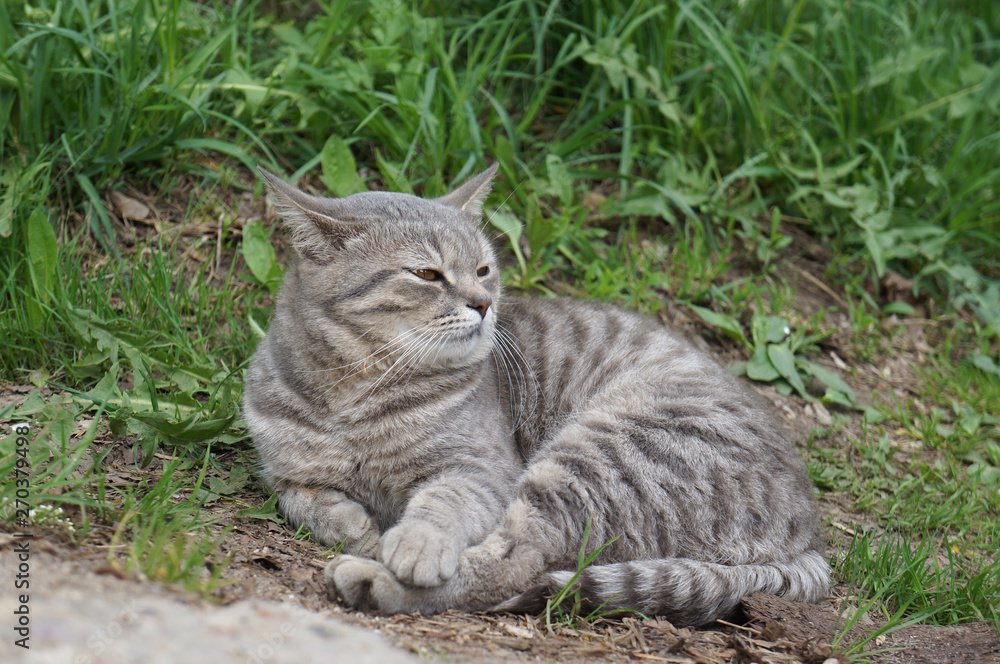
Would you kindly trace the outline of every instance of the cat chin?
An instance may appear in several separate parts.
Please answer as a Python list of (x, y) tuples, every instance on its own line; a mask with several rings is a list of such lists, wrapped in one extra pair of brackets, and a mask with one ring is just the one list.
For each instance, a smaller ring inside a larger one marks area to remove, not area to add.
[(470, 365), (488, 357), (493, 335), (493, 330), (491, 325), (482, 324), (466, 330), (455, 330), (449, 331), (448, 336), (444, 338), (435, 352), (424, 361), (425, 368), (438, 369), (450, 369)]

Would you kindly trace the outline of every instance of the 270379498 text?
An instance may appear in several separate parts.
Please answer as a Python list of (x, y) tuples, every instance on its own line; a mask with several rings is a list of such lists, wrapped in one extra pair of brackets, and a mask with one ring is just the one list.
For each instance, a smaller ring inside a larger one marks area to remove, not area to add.
[[(13, 534), (15, 541), (13, 552), (15, 556), (13, 586), (17, 602), (13, 614), (14, 645), (29, 650), (30, 630), (30, 596), (27, 591), (30, 587), (30, 534), (19, 531)], [(16, 463), (11, 473), (16, 488), (14, 505), (15, 511), (15, 522), (19, 528), (26, 529), (30, 524), (30, 463), (28, 455), (30, 427), (26, 424), (18, 424), (13, 427), (16, 437)]]

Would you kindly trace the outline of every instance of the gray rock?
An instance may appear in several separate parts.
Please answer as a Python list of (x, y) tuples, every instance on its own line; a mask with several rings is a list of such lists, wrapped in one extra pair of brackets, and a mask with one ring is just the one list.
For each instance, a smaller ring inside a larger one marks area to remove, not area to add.
[(0, 661), (41, 664), (173, 664), (177, 662), (208, 662), (212, 664), (302, 664), (312, 662), (341, 662), (381, 664), (403, 664), (417, 662), (416, 658), (383, 642), (377, 635), (301, 607), (272, 601), (244, 600), (224, 606), (213, 605), (149, 584), (130, 583), (55, 561), (32, 560), (32, 586), (27, 590), (30, 622), (29, 651), (15, 645), (16, 611), (21, 604), (18, 590), (14, 589), (15, 564), (10, 549), (0, 552), (0, 613), (3, 617)]

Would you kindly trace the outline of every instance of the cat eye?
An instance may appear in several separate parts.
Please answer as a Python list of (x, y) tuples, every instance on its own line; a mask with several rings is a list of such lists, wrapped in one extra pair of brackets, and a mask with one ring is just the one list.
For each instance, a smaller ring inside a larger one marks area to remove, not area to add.
[(478, 277), (484, 277), (488, 275), (490, 271), (489, 266), (483, 266), (478, 269), (476, 273)]
[(419, 277), (423, 279), (432, 281), (442, 279), (443, 275), (439, 272), (435, 270), (431, 269), (416, 269), (411, 271), (412, 273)]

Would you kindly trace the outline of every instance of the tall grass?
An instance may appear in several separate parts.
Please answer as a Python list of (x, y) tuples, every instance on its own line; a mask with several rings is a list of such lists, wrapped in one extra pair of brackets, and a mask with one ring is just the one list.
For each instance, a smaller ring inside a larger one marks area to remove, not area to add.
[[(0, 111), (5, 122), (0, 142), (4, 186), (0, 223), (6, 256), (23, 242), (28, 210), (42, 207), (53, 222), (70, 210), (80, 211), (107, 251), (118, 251), (102, 195), (122, 177), (156, 182), (163, 168), (193, 151), (219, 154), (243, 164), (281, 159), (298, 175), (319, 166), (321, 149), (331, 135), (345, 139), (358, 159), (387, 183), (435, 195), (488, 159), (500, 159), (510, 184), (522, 183), (507, 205), (530, 225), (547, 224), (535, 207), (539, 196), (567, 206), (593, 181), (618, 180), (620, 193), (609, 211), (665, 217), (673, 223), (717, 223), (734, 216), (745, 229), (754, 229), (770, 205), (807, 222), (812, 232), (833, 242), (876, 281), (892, 270), (916, 279), (916, 288), (974, 308), (986, 323), (996, 322), (998, 234), (999, 19), (988, 3), (904, 2), (653, 2), (512, 0), (498, 6), (477, 2), (412, 5), (392, 0), (365, 3), (325, 0), (311, 14), (253, 2), (207, 5), (185, 0), (87, 3), (51, 0), (32, 7), (5, 5), (0, 11)], [(194, 158), (187, 168), (212, 177)]]

